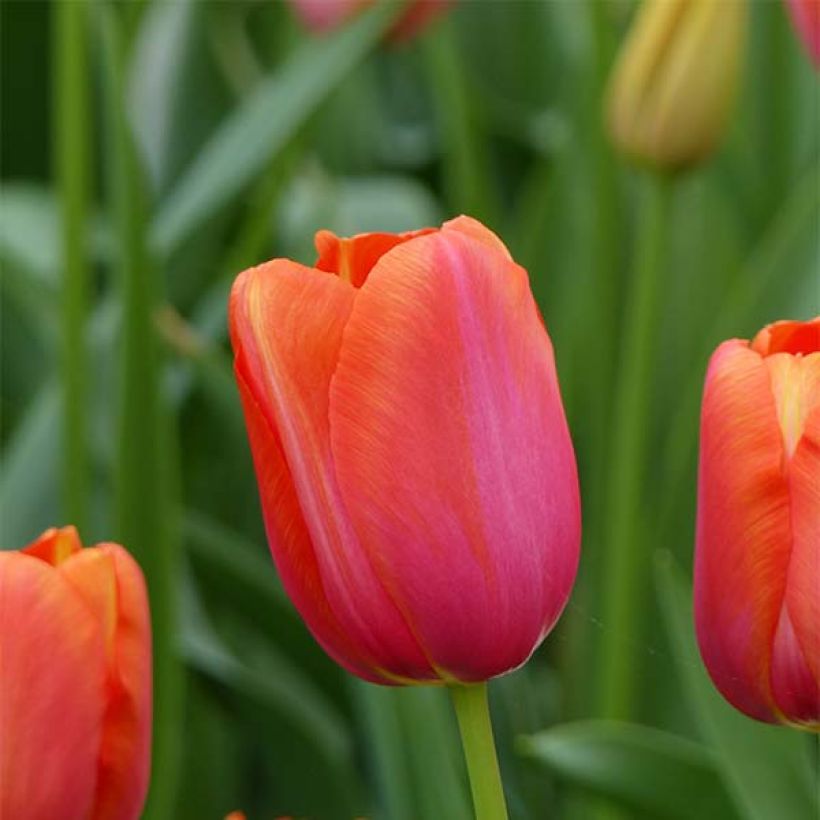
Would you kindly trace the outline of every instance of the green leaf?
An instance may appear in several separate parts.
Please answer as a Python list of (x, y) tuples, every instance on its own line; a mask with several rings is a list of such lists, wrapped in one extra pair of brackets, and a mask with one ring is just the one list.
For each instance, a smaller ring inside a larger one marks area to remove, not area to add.
[(701, 661), (694, 634), (690, 586), (684, 581), (668, 553), (661, 553), (657, 562), (657, 589), (670, 642), (678, 664), (685, 694), (698, 720), (703, 737), (708, 740), (718, 754), (721, 771), (726, 787), (744, 816), (750, 820), (772, 820), (777, 817), (792, 820), (815, 820), (820, 810), (812, 788), (805, 734), (793, 729), (761, 723), (748, 718), (728, 704), (714, 687)]
[(337, 84), (379, 41), (400, 9), (399, 3), (382, 3), (330, 37), (313, 39), (305, 43), (278, 72), (263, 80), (256, 89), (223, 124), (201, 151), (161, 207), (152, 226), (151, 243), (162, 253), (169, 253), (199, 226), (239, 193), (292, 138)]
[(693, 818), (729, 820), (738, 816), (721, 779), (714, 754), (703, 746), (672, 734), (640, 725), (610, 721), (583, 721), (563, 725), (534, 735), (521, 737), (518, 745), (521, 752), (546, 767), (561, 779), (634, 810), (645, 813), (654, 818)]
[(472, 812), (455, 720), (445, 689), (438, 687), (418, 686), (387, 689), (355, 681), (354, 690), (367, 734), (367, 748), (375, 775), (380, 803), (374, 817), (394, 820), (470, 820)]
[(61, 265), (59, 223), (59, 216), (56, 199), (50, 190), (32, 184), (4, 184), (0, 197), (0, 259), (7, 265), (18, 265), (34, 276), (41, 290), (56, 291), (58, 274)]
[(59, 493), (57, 478), (59, 470), (58, 460), (60, 449), (60, 390), (56, 381), (49, 381), (43, 387), (4, 449), (0, 489), (0, 548), (20, 548), (43, 530), (58, 523)]

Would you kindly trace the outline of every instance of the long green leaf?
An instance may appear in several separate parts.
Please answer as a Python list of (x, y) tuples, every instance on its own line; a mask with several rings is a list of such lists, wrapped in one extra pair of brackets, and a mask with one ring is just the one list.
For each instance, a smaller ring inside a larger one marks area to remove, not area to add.
[(721, 779), (714, 753), (699, 744), (668, 733), (640, 725), (610, 721), (584, 721), (564, 725), (530, 736), (520, 737), (519, 746), (522, 753), (547, 768), (559, 778), (630, 809), (647, 813), (650, 817), (683, 820), (696, 817), (706, 820), (731, 820), (738, 815)]
[(812, 789), (805, 735), (793, 729), (760, 723), (746, 717), (729, 705), (715, 689), (702, 664), (694, 635), (690, 587), (678, 573), (669, 554), (663, 553), (657, 563), (657, 589), (669, 637), (680, 671), (685, 694), (699, 722), (701, 732), (718, 753), (721, 771), (727, 788), (745, 817), (751, 820), (772, 820), (782, 818), (792, 820), (815, 820), (820, 812), (820, 807)]
[(218, 130), (189, 167), (160, 209), (152, 226), (151, 243), (161, 253), (168, 253), (225, 204), (233, 199), (296, 133), (336, 85), (378, 42), (400, 9), (400, 4), (382, 3), (331, 37), (308, 41), (274, 74), (262, 81), (256, 90)]
[(4, 449), (2, 468), (0, 472), (0, 548), (19, 548), (33, 538), (41, 531), (59, 522), (58, 511), (57, 454), (59, 450), (60, 415), (60, 398), (59, 385), (53, 379), (43, 386)]

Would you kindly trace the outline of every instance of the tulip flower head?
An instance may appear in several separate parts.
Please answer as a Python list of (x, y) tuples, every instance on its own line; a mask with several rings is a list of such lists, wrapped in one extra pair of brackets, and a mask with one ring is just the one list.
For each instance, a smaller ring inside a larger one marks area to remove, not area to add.
[(281, 258), (241, 273), (231, 294), (230, 322), (237, 380), (242, 398), (270, 546), (286, 590), (320, 644), (343, 667), (369, 681), (389, 684), (481, 681), (521, 665), (553, 626), (568, 599), (578, 563), (580, 520), (576, 465), (558, 388), (551, 343), (535, 306), (526, 274), (495, 235), (473, 219), (461, 217), (436, 228), (401, 234), (365, 234), (344, 240), (325, 230), (315, 236), (319, 259), (313, 269)]
[(21, 551), (0, 551), (0, 818), (34, 820), (137, 820), (147, 792), (150, 761), (151, 717), (151, 653), (149, 613), (144, 582), (138, 566), (122, 547), (110, 543), (83, 550), (75, 528), (51, 529)]
[(803, 41), (816, 68), (820, 68), (820, 0), (787, 0), (793, 22), (798, 34)]
[(702, 407), (695, 585), (695, 619), (701, 654), (716, 687), (737, 709), (758, 720), (820, 729), (820, 434), (820, 317), (808, 322), (783, 321), (764, 328), (752, 341), (729, 340), (718, 347), (709, 364)]
[[(366, 7), (372, 5), (373, 0), (291, 0), (291, 4), (300, 18), (309, 29), (318, 33), (334, 30), (347, 22)], [(414, 0), (401, 15), (392, 29), (391, 35), (395, 40), (411, 37), (417, 33), (452, 0)]]
[(746, 0), (644, 0), (620, 54), (611, 79), (608, 100), (608, 125), (614, 142), (623, 152), (636, 160), (664, 170), (676, 170), (694, 165), (710, 156), (723, 134), (736, 90), (745, 34)]

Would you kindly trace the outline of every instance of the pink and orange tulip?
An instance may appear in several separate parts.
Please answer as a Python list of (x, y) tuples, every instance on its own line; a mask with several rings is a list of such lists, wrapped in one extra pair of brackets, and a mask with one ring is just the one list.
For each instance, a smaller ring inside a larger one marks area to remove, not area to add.
[[(358, 13), (372, 4), (373, 0), (291, 0), (291, 4), (299, 17), (309, 29), (315, 32), (324, 32), (333, 30), (347, 22)], [(419, 31), (452, 0), (414, 0), (401, 15), (394, 25), (391, 35), (397, 39), (411, 37)]]
[(575, 459), (561, 401), (550, 340), (533, 300), (526, 271), (516, 264), (498, 237), (474, 220), (462, 216), (436, 228), (401, 234), (365, 234), (344, 240), (325, 230), (315, 236), (320, 259), (313, 268), (280, 258), (242, 273), (232, 289), (230, 319), (236, 373), (254, 458), (270, 548), (287, 591), (321, 646), (346, 669), (368, 680), (381, 683), (481, 681), (521, 666), (550, 630), (567, 602), (579, 558), (580, 514)]
[(738, 709), (755, 719), (820, 728), (820, 454), (820, 317), (808, 322), (780, 321), (761, 330), (752, 342), (729, 340), (716, 349), (708, 368), (702, 410), (695, 585), (696, 629), (702, 657), (717, 688)]
[(815, 66), (820, 68), (820, 0), (787, 0), (793, 22), (798, 34), (802, 39)]
[(33, 820), (133, 820), (140, 816), (149, 778), (152, 700), (150, 621), (144, 581), (138, 566), (122, 547), (110, 543), (83, 550), (75, 528), (51, 529), (21, 551), (0, 551), (0, 817)]

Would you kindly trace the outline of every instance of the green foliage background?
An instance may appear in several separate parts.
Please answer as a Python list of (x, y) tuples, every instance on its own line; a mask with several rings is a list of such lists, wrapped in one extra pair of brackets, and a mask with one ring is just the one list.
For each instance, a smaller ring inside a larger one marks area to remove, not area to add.
[[(707, 355), (724, 337), (751, 337), (764, 322), (820, 312), (820, 101), (816, 77), (779, 1), (753, 1), (741, 92), (722, 150), (707, 166), (671, 182), (668, 233), (662, 248), (660, 303), (653, 329), (645, 459), (637, 466), (639, 505), (630, 631), (622, 632), (604, 611), (608, 539), (607, 488), (613, 485), (613, 410), (635, 258), (642, 174), (612, 154), (601, 120), (605, 83), (634, 6), (624, 1), (461, 2), (414, 40), (392, 45), (382, 38), (400, 7), (381, 4), (333, 35), (314, 39), (300, 27), (286, 3), (259, 0), (50, 3), (2, 3), (2, 195), (0, 199), (2, 446), (0, 543), (16, 549), (53, 524), (78, 523), (85, 542), (119, 539), (140, 559), (149, 580), (156, 633), (157, 701), (154, 780), (146, 818), (218, 818), (241, 806), (252, 820), (284, 814), (322, 818), (458, 819), (472, 816), (463, 764), (447, 695), (436, 689), (387, 690), (354, 681), (322, 655), (285, 597), (269, 560), (226, 338), (225, 304), (232, 277), (243, 268), (277, 255), (313, 262), (312, 233), (324, 226), (343, 234), (430, 226), (463, 211), (486, 221), (526, 267), (553, 341), (583, 482), (585, 536), (579, 584), (558, 627), (526, 667), (491, 684), (491, 700), (510, 809), (515, 818), (619, 816), (778, 819), (816, 817), (816, 748), (800, 733), (751, 723), (727, 707), (705, 679), (693, 642), (688, 591), (693, 539), (698, 404)], [(604, 650), (622, 657), (632, 694), (625, 707), (610, 714), (600, 660)]]

